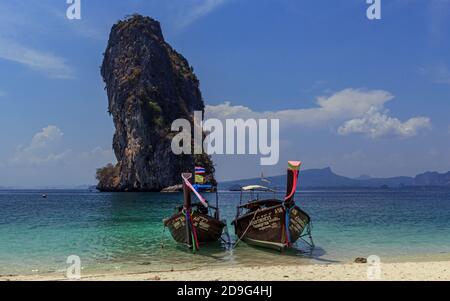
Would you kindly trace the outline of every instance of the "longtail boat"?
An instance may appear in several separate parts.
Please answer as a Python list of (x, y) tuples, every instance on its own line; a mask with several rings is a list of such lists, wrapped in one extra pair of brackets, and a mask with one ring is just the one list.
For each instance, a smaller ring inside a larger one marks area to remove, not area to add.
[[(195, 251), (200, 249), (200, 245), (210, 242), (218, 241), (221, 237), (225, 224), (220, 219), (217, 195), (216, 196), (216, 207), (210, 205), (195, 189), (191, 183), (192, 174), (188, 173), (182, 174), (183, 184), (183, 190), (184, 204), (176, 209), (176, 212), (170, 218), (163, 220), (164, 226), (168, 228), (174, 240), (191, 248)], [(196, 203), (191, 203), (191, 193), (194, 193), (200, 202)]]
[[(294, 161), (290, 161), (287, 173), (287, 190), (285, 198), (281, 200), (274, 198), (259, 200), (259, 197), (252, 199), (247, 204), (242, 204), (244, 192), (249, 191), (253, 193), (257, 191), (267, 192), (271, 190), (263, 186), (255, 185), (244, 187), (241, 190), (240, 204), (237, 209), (236, 219), (232, 222), (238, 239), (253, 245), (275, 249), (280, 251), (293, 246), (295, 242), (301, 239), (308, 243), (312, 247), (314, 246), (311, 234), (311, 220), (310, 216), (296, 205), (294, 199), (301, 162)], [(305, 240), (305, 237), (309, 238), (309, 241)]]

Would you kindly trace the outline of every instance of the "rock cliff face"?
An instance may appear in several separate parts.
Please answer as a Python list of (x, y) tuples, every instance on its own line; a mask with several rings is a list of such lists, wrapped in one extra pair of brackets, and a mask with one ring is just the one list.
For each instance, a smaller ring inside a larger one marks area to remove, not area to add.
[(174, 120), (181, 118), (193, 121), (193, 111), (205, 111), (198, 80), (186, 59), (165, 42), (159, 22), (147, 17), (135, 15), (126, 20), (118, 22), (112, 29), (101, 69), (101, 73), (105, 82), (109, 103), (109, 111), (112, 116), (116, 130), (113, 140), (113, 146), (118, 163), (116, 166), (110, 165), (97, 171), (97, 177), (99, 181), (98, 188), (103, 191), (159, 191), (166, 187), (181, 183), (180, 173), (192, 170), (195, 164), (205, 167), (210, 174), (214, 174), (214, 167), (208, 155), (174, 155), (171, 150), (171, 139), (177, 133), (171, 133), (171, 125)]

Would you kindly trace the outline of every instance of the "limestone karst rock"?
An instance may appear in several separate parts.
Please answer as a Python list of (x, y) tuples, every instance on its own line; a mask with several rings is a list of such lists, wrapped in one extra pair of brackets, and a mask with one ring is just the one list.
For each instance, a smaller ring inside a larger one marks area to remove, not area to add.
[(112, 27), (101, 70), (106, 86), (109, 103), (109, 111), (112, 116), (116, 131), (113, 140), (113, 147), (118, 163), (98, 170), (97, 177), (99, 181), (98, 189), (104, 191), (159, 191), (166, 187), (182, 183), (180, 173), (193, 170), (195, 164), (205, 167), (209, 174), (214, 174), (214, 167), (208, 155), (174, 155), (171, 150), (171, 139), (176, 133), (171, 133), (171, 125), (174, 120), (181, 118), (193, 121), (193, 111), (204, 111), (204, 104), (199, 87), (199, 82), (187, 60), (173, 49), (164, 39), (160, 24), (152, 18), (135, 15), (123, 21), (120, 21)]

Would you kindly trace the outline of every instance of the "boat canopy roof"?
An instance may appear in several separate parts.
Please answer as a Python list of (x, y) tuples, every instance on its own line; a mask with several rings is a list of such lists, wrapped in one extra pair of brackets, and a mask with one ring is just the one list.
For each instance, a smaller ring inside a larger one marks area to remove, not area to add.
[(271, 207), (276, 206), (282, 204), (282, 202), (281, 200), (271, 199), (267, 199), (265, 200), (255, 200), (239, 206), (239, 208), (243, 208), (252, 209), (263, 207)]
[(243, 191), (264, 191), (273, 192), (275, 191), (267, 187), (259, 185), (248, 185), (250, 186), (245, 186), (240, 189)]

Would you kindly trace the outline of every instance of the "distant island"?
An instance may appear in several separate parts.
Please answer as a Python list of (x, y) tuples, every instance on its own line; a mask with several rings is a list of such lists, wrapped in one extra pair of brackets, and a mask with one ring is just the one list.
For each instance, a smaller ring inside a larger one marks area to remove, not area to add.
[(96, 185), (89, 184), (86, 184), (82, 185), (55, 185), (33, 186), (0, 186), (0, 191), (3, 190), (31, 190), (29, 191), (38, 190), (44, 191), (57, 190), (80, 190), (84, 191), (86, 190), (95, 191), (96, 189)]
[[(315, 169), (305, 170), (300, 172), (298, 189), (319, 188), (395, 188), (418, 187), (446, 187), (450, 188), (450, 172), (445, 173), (431, 172), (426, 172), (413, 177), (402, 176), (387, 178), (372, 178), (366, 175), (355, 178), (351, 178), (335, 174), (330, 167), (322, 169)], [(264, 178), (271, 183), (262, 182), (260, 178), (256, 178), (237, 180), (222, 182), (218, 185), (220, 190), (238, 190), (243, 186), (257, 184), (277, 189), (284, 189), (286, 180), (285, 175)]]

